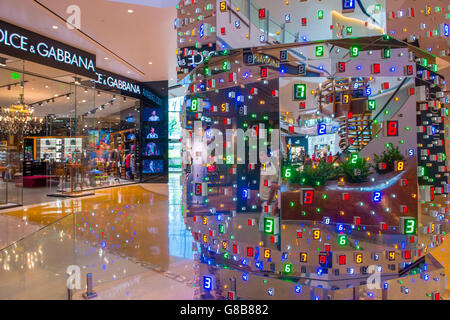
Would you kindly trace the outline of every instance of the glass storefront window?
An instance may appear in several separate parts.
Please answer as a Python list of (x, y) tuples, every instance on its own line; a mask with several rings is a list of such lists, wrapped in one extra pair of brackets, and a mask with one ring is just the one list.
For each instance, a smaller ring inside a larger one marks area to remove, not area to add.
[[(97, 89), (91, 79), (11, 57), (3, 56), (6, 60), (6, 65), (0, 67), (0, 105), (3, 117), (1, 121), (3, 129), (10, 119), (5, 116), (6, 112), (14, 107), (15, 112), (23, 114), (28, 109), (33, 114), (10, 126), (19, 126), (19, 133), (12, 130), (0, 130), (0, 207), (5, 206), (37, 203), (47, 200), (49, 196), (74, 196), (86, 193), (92, 193), (95, 189), (138, 182), (140, 178), (140, 167), (137, 156), (139, 139), (140, 113), (140, 100)], [(40, 125), (32, 126), (35, 117)], [(22, 188), (28, 196), (23, 199)]]

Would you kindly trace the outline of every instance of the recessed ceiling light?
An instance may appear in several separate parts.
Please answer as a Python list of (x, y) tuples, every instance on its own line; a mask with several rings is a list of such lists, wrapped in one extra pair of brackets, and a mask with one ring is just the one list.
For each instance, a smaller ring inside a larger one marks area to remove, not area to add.
[(108, 60), (109, 58), (108, 57), (104, 57), (104, 60)]
[(51, 27), (56, 30), (57, 28), (58, 30), (58, 26), (53, 25), (55, 26)]
[(131, 8), (130, 10), (129, 8), (128, 13), (133, 13), (134, 12)]
[(150, 62), (147, 64), (151, 65), (154, 63)]

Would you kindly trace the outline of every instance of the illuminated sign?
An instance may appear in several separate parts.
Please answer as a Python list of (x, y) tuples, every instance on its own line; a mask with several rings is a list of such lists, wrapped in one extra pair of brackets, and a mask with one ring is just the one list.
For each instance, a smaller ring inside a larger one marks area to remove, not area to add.
[(326, 134), (326, 130), (327, 128), (326, 124), (321, 123), (320, 125), (319, 123), (317, 127), (318, 135), (322, 135)]
[(306, 84), (294, 84), (294, 100), (305, 100), (306, 98)]
[(417, 220), (412, 217), (400, 217), (400, 232), (405, 235), (415, 235), (417, 232)]
[(100, 89), (111, 90), (120, 90), (122, 94), (134, 96), (140, 96), (142, 92), (141, 86), (138, 82), (131, 79), (127, 78), (121, 76), (101, 69), (97, 69), (96, 75), (97, 75), (96, 79), (92, 81), (96, 83), (96, 88)]
[(96, 56), (92, 54), (67, 45), (58, 41), (48, 38), (27, 30), (0, 20), (0, 52), (5, 54), (46, 65), (92, 78), (95, 78), (96, 65), (95, 67)]
[(209, 291), (214, 290), (215, 282), (215, 277), (212, 275), (206, 275), (204, 276), (203, 277), (203, 289), (207, 291)]
[(312, 204), (313, 202), (314, 194), (314, 190), (312, 189), (301, 189), (300, 196), (301, 194), (301, 198), (300, 200), (301, 204), (306, 205)]
[(399, 134), (398, 125), (398, 121), (385, 121), (384, 126), (384, 135), (387, 136), (398, 136)]
[(342, 0), (342, 12), (353, 12), (355, 9), (355, 1), (357, 0)]

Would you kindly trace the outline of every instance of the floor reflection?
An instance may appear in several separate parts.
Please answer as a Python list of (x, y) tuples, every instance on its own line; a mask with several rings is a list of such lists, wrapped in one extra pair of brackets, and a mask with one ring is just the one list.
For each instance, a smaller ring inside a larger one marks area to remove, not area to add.
[[(186, 228), (182, 217), (180, 175), (171, 173), (168, 196), (151, 192), (140, 186), (129, 186), (98, 191), (94, 197), (65, 200), (8, 212), (8, 216), (39, 225), (44, 228), (0, 251), (0, 299), (66, 299), (66, 271), (68, 266), (74, 265), (80, 267), (83, 287), (87, 273), (93, 273), (95, 287), (103, 293), (98, 296), (104, 299), (158, 299), (157, 292), (172, 287), (174, 290), (172, 299), (192, 299), (192, 236)], [(172, 292), (158, 295), (162, 298), (169, 299)]]

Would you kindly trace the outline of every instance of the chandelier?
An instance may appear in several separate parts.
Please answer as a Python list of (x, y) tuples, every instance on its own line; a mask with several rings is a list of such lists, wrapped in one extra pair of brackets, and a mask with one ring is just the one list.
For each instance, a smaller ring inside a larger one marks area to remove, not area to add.
[(41, 131), (43, 123), (43, 118), (38, 118), (33, 116), (34, 109), (23, 103), (23, 97), (22, 94), (20, 99), (21, 103), (7, 107), (2, 107), (0, 110), (0, 132), (7, 134), (11, 134), (15, 135), (19, 133), (26, 135), (39, 133)]

